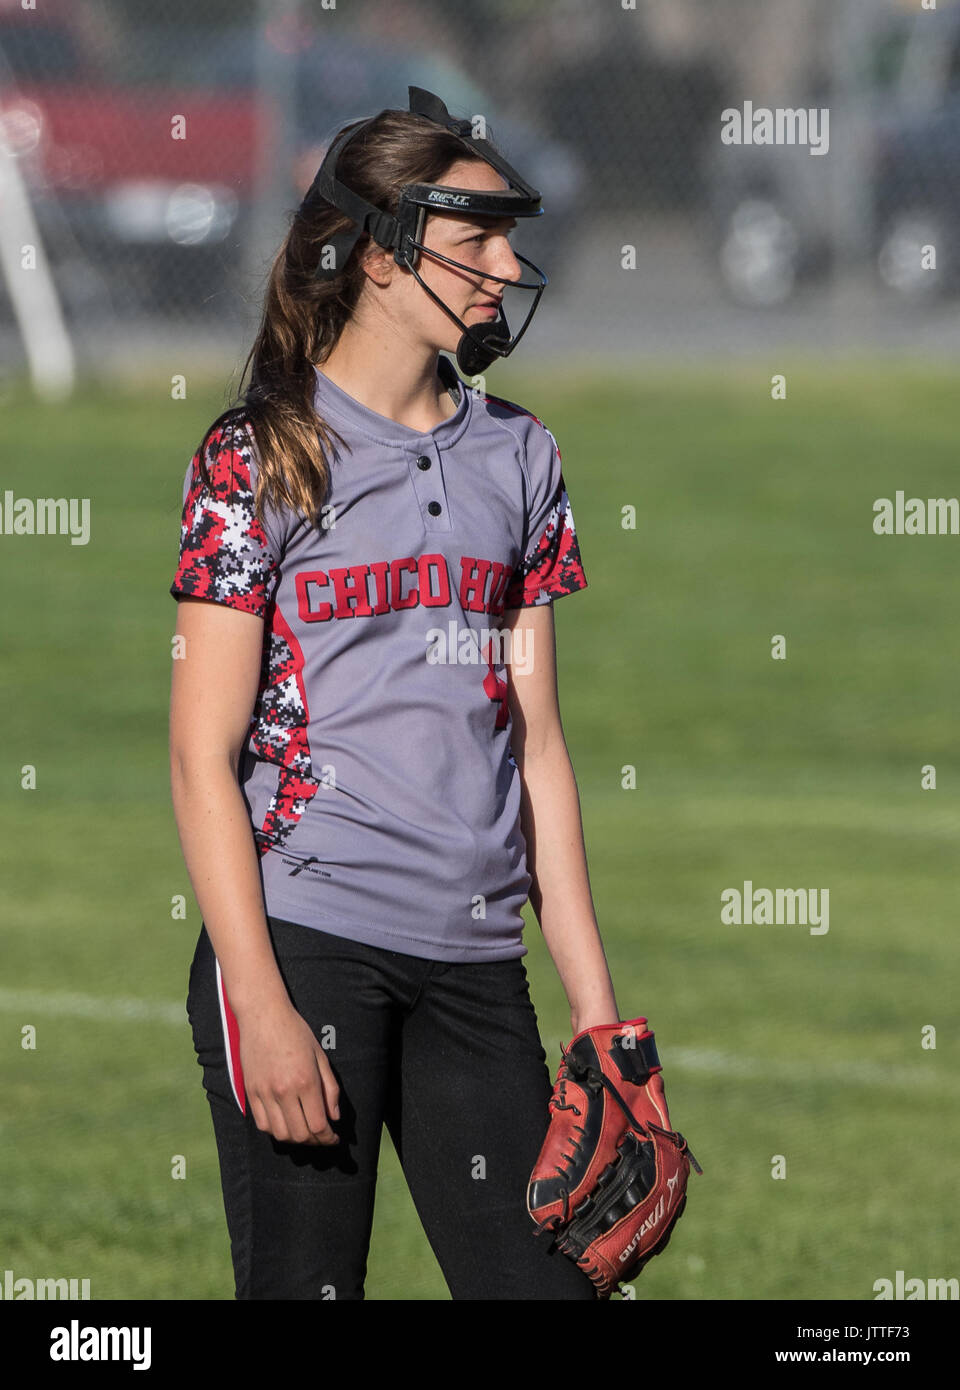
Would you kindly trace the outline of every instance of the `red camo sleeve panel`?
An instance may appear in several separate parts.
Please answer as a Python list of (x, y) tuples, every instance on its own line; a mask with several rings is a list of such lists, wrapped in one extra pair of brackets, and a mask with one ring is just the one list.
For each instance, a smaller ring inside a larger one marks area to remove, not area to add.
[(560, 451), (551, 432), (537, 421), (535, 459), (528, 458), (528, 473), (532, 494), (525, 555), (513, 577), (504, 599), (506, 609), (539, 605), (587, 587), (571, 504), (563, 476)]
[(249, 442), (244, 434), (238, 447), (236, 433), (225, 427), (213, 433), (206, 452), (210, 486), (205, 485), (199, 469), (199, 451), (192, 459), (185, 482), (186, 494), (182, 513), (179, 563), (169, 593), (207, 599), (264, 618), (277, 584), (278, 557), (254, 509), (255, 482)]

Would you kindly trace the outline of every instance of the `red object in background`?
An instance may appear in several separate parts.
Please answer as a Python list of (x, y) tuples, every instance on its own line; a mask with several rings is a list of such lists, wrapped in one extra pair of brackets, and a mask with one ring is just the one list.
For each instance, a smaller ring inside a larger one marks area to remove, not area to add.
[[(34, 85), (0, 97), (0, 119), (13, 136), (27, 124), (39, 124), (36, 152), (39, 173), (46, 185), (54, 189), (90, 191), (137, 179), (213, 182), (229, 186), (239, 197), (252, 197), (258, 145), (265, 133), (254, 100), (169, 90), (138, 94), (86, 84), (71, 88)], [(182, 117), (184, 138), (174, 138), (175, 118)]]

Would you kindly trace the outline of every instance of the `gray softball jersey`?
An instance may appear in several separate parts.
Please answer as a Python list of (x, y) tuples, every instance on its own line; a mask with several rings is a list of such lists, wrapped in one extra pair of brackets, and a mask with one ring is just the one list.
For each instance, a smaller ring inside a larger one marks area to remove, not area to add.
[(501, 960), (524, 955), (522, 909), (531, 888), (520, 821), (521, 780), (511, 752), (505, 664), (511, 654), (497, 641), (505, 609), (542, 604), (587, 586), (556, 440), (539, 419), (513, 403), (468, 389), (447, 357), (439, 357), (437, 371), (458, 406), (452, 416), (424, 434), (371, 411), (316, 369), (316, 410), (349, 444), (330, 459), (331, 484), (321, 522), (312, 527), (303, 514), (266, 507), (262, 526), (254, 514), (258, 451), (250, 428), (218, 428), (207, 445), (208, 488), (195, 453), (184, 478), (179, 564), (170, 593), (209, 599), (265, 619), (260, 683), (241, 764), (240, 782), (256, 838), (266, 914), (383, 948), (439, 961)]

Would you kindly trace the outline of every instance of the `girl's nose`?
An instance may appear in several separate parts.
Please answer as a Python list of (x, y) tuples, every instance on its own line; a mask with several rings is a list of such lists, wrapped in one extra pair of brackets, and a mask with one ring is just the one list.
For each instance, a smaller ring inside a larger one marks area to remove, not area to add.
[(503, 237), (498, 240), (498, 253), (494, 273), (510, 281), (518, 281), (522, 279), (523, 271), (522, 267), (515, 255), (507, 237)]

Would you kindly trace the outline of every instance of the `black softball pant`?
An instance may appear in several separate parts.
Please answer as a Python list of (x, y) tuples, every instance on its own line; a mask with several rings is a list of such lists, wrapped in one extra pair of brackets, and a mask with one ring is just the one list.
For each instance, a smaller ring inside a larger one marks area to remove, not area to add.
[(546, 1132), (551, 1084), (522, 958), (496, 962), (444, 963), (385, 950), (270, 917), (268, 924), (280, 970), (293, 1003), (323, 1045), (340, 1087), (339, 1145), (322, 1147), (280, 1142), (257, 1128), (248, 1103), (243, 1111), (236, 1092), (237, 1035), (208, 934), (202, 927), (190, 973), (187, 1008), (214, 1126), (238, 1299), (363, 1299), (382, 1126), (386, 1123), (424, 1229), (454, 1299), (597, 1300), (591, 1282), (568, 1257), (549, 1249), (549, 1237), (537, 1237), (526, 1207), (526, 1184)]

